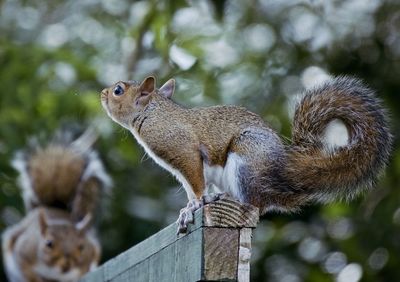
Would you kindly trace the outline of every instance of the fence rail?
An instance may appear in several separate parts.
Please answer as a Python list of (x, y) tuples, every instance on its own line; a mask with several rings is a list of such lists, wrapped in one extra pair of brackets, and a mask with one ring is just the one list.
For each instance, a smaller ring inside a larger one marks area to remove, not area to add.
[(195, 223), (190, 225), (186, 234), (176, 235), (176, 224), (172, 224), (145, 240), (121, 254), (105, 263), (96, 270), (83, 277), (81, 281), (89, 282), (110, 281), (135, 281), (139, 282), (158, 281), (174, 281), (178, 282), (199, 281), (236, 281), (245, 282), (250, 280), (250, 265), (252, 229), (256, 227), (259, 217), (258, 209), (250, 205), (239, 203), (230, 198), (226, 197), (218, 201), (207, 205), (195, 213)]

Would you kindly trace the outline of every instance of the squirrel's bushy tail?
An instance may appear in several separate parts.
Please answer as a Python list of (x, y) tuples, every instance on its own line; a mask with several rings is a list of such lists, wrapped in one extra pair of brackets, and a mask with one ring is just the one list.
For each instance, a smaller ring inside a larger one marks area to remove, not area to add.
[[(288, 151), (285, 173), (286, 178), (294, 189), (302, 191), (308, 199), (326, 202), (337, 199), (350, 199), (361, 192), (372, 187), (380, 173), (387, 163), (390, 155), (392, 137), (388, 125), (387, 114), (379, 99), (375, 96), (374, 92), (357, 79), (346, 77), (337, 77), (314, 89), (307, 91), (296, 108), (292, 133), (293, 142)], [(342, 121), (348, 130), (348, 145), (332, 147), (327, 146), (324, 141), (325, 130), (328, 124), (335, 119)]]
[(44, 206), (69, 210), (75, 219), (80, 220), (88, 213), (94, 211), (100, 191), (106, 189), (110, 186), (111, 181), (103, 166), (101, 161), (97, 154), (91, 147), (95, 140), (94, 133), (88, 130), (74, 141), (72, 134), (66, 130), (60, 130), (56, 135), (53, 141), (43, 147), (33, 142), (28, 150), (18, 152), (12, 163), (20, 174), (19, 183), (22, 189), (24, 202), (26, 210), (28, 211), (39, 206)]

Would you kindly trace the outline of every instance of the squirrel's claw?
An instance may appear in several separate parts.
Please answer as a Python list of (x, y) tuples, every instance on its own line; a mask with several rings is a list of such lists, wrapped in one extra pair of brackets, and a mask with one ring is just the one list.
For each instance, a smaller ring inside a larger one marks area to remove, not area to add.
[(177, 221), (178, 229), (177, 233), (185, 233), (187, 230), (188, 224), (194, 222), (194, 212), (200, 208), (204, 205), (204, 203), (203, 199), (194, 199), (189, 201), (186, 207), (181, 209), (179, 217)]
[(212, 203), (217, 201), (221, 199), (223, 199), (229, 197), (229, 194), (225, 192), (220, 192), (222, 193), (207, 194), (202, 196), (202, 200), (204, 205)]
[(205, 205), (219, 200), (223, 198), (228, 197), (228, 193), (215, 193), (217, 194), (205, 195), (200, 198), (202, 199), (194, 199), (189, 201), (186, 207), (181, 209), (179, 217), (177, 221), (178, 229), (177, 233), (179, 234), (182, 233), (186, 233), (187, 229), (189, 223), (194, 223), (194, 212)]

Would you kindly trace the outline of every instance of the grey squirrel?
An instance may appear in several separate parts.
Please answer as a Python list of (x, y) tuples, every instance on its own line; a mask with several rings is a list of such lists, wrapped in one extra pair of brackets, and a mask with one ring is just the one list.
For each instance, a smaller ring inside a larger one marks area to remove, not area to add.
[(11, 282), (36, 281), (76, 281), (87, 272), (99, 264), (101, 249), (92, 224), (101, 192), (111, 185), (111, 181), (95, 151), (91, 147), (95, 139), (95, 135), (90, 129), (74, 141), (71, 131), (62, 129), (56, 136), (54, 140), (44, 147), (36, 145), (24, 152), (19, 152), (13, 161), (13, 165), (20, 172), (20, 180), (26, 212), (26, 216), (17, 224), (6, 229), (2, 236), (3, 259), (7, 275)]
[(34, 282), (57, 281), (68, 282), (76, 281), (86, 273), (96, 267), (100, 259), (100, 245), (94, 233), (90, 228), (90, 215), (79, 222), (74, 223), (71, 219), (70, 214), (64, 210), (45, 207), (39, 207), (32, 210), (17, 224), (6, 229), (2, 236), (3, 260), (7, 276), (10, 282)]
[[(210, 186), (217, 186), (217, 191), (228, 193), (240, 201), (254, 205), (264, 214), (270, 210), (293, 211), (310, 202), (328, 202), (339, 199), (349, 199), (372, 187), (389, 159), (392, 139), (388, 125), (387, 114), (374, 92), (357, 79), (343, 76), (332, 79), (319, 86), (305, 92), (295, 111), (292, 133), (292, 143), (287, 145), (283, 143), (278, 135), (256, 114), (238, 106), (218, 106), (188, 109), (176, 104), (171, 98), (175, 88), (175, 81), (171, 78), (160, 89), (156, 88), (155, 77), (149, 76), (142, 82), (119, 82), (101, 91), (101, 104), (112, 120), (129, 130), (144, 149), (158, 164), (172, 173), (182, 184), (187, 193), (189, 200), (186, 208), (182, 209), (178, 218), (179, 232), (185, 232), (188, 223), (193, 222), (193, 212), (208, 201), (215, 198), (206, 196)], [(348, 134), (348, 143), (342, 146), (331, 146), (324, 141), (327, 128), (330, 122), (340, 120), (346, 127)]]

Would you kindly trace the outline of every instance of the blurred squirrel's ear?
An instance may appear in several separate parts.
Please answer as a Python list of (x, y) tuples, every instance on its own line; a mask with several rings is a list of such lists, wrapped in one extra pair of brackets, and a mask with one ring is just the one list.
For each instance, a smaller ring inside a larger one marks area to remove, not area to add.
[(43, 210), (40, 210), (39, 213), (39, 225), (41, 234), (44, 235), (46, 232), (48, 225)]
[(170, 99), (173, 94), (175, 89), (175, 81), (174, 79), (170, 79), (159, 89), (159, 93), (165, 97)]
[(140, 91), (144, 94), (149, 94), (154, 91), (155, 87), (155, 83), (156, 83), (155, 77), (151, 76), (145, 78), (143, 82), (141, 83), (140, 87)]
[(89, 213), (85, 215), (85, 216), (82, 220), (75, 224), (75, 228), (80, 232), (83, 233), (87, 231), (87, 230), (90, 226), (92, 219), (92, 215)]

